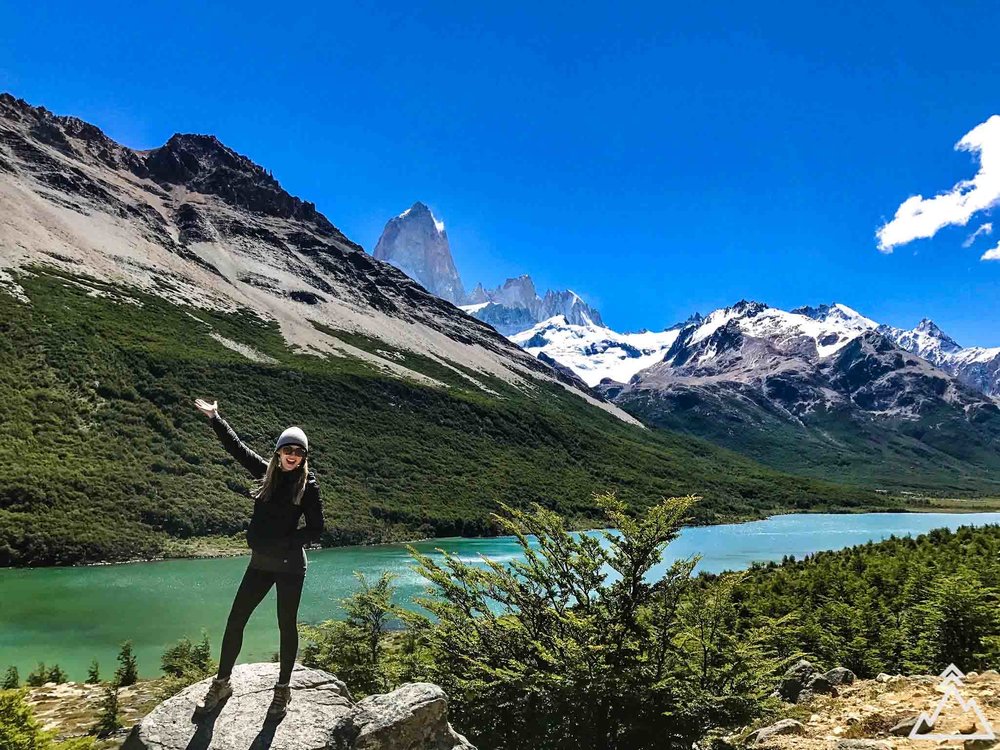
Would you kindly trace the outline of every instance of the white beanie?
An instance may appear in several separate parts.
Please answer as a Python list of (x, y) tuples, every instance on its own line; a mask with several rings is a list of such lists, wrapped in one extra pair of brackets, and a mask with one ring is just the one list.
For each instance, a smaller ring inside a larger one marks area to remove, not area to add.
[(292, 426), (283, 431), (277, 440), (275, 447), (275, 453), (283, 446), (288, 445), (298, 445), (308, 451), (308, 440), (303, 430), (296, 426)]

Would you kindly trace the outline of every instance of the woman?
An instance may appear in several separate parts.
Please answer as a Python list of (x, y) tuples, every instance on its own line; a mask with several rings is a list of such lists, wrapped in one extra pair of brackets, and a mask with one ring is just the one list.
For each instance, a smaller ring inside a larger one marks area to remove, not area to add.
[[(210, 711), (233, 694), (228, 680), (242, 645), (244, 628), (251, 614), (274, 584), (277, 592), (277, 611), (280, 636), (280, 670), (272, 701), (267, 713), (270, 718), (284, 717), (291, 698), (289, 682), (298, 647), (297, 615), (307, 564), (304, 545), (318, 541), (324, 527), (321, 501), (315, 477), (307, 465), (308, 439), (299, 427), (289, 427), (278, 437), (271, 460), (267, 461), (243, 443), (218, 412), (217, 402), (210, 403), (198, 398), (194, 405), (210, 418), (212, 426), (227, 451), (258, 481), (253, 491), (254, 509), (247, 533), (247, 542), (252, 551), (250, 561), (236, 594), (223, 637), (218, 673), (196, 710), (203, 712)], [(304, 514), (306, 523), (304, 528), (298, 528), (298, 521)]]

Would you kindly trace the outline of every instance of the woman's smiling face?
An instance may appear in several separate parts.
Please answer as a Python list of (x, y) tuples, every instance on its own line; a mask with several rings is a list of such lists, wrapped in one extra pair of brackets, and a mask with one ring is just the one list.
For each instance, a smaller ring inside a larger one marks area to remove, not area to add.
[(306, 452), (301, 446), (293, 445), (285, 445), (278, 449), (278, 453), (280, 458), (280, 467), (285, 471), (292, 471), (298, 468), (305, 458)]

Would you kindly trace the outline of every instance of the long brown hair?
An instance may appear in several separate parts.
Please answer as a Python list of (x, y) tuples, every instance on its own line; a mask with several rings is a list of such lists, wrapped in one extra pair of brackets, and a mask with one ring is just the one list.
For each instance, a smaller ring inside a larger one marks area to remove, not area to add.
[[(276, 482), (276, 478), (282, 470), (280, 466), (280, 456), (276, 451), (272, 456), (265, 474), (251, 494), (254, 499), (266, 502), (271, 499)], [(299, 505), (304, 494), (308, 476), (308, 458), (304, 456), (301, 464), (295, 471), (300, 472), (293, 494), (293, 504)]]

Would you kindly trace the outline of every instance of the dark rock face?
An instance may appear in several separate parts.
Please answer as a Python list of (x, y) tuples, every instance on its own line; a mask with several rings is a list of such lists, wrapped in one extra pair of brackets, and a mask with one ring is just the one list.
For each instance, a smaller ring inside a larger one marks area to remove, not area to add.
[(292, 698), (287, 715), (280, 721), (267, 720), (266, 712), (277, 676), (277, 664), (238, 664), (230, 680), (235, 694), (209, 714), (200, 716), (194, 714), (195, 703), (204, 695), (210, 680), (200, 681), (159, 705), (129, 732), (121, 750), (185, 750), (210, 747), (214, 750), (242, 750), (263, 746), (276, 750), (394, 750), (476, 750), (463, 736), (455, 732), (447, 722), (447, 697), (438, 686), (427, 683), (409, 683), (388, 694), (370, 696), (355, 704), (346, 686), (334, 676), (324, 671), (296, 666), (291, 677)]
[(975, 390), (994, 397), (1000, 396), (1000, 349), (964, 348), (944, 332), (932, 321), (925, 318), (912, 330), (904, 330), (885, 325), (879, 327), (879, 332), (890, 338), (900, 347), (927, 360)]
[[(492, 303), (488, 303), (485, 307), (473, 313), (475, 317), (490, 325), (502, 334), (510, 335), (530, 328), (538, 322), (530, 309), (523, 307), (515, 307)], [(531, 345), (525, 345), (526, 349)]]
[(316, 231), (325, 236), (336, 236), (342, 240), (347, 240), (312, 204), (289, 195), (266, 170), (222, 144), (214, 135), (174, 134), (164, 146), (147, 153), (146, 165), (150, 177), (165, 186), (182, 185), (196, 192), (218, 196), (231, 205), (256, 213), (284, 219), (295, 219), (311, 224)]
[(563, 365), (543, 352), (539, 352), (538, 359), (553, 368), (560, 380), (582, 391), (590, 393), (599, 400), (606, 401), (605, 397), (599, 392), (589, 388), (585, 382), (570, 368)]

